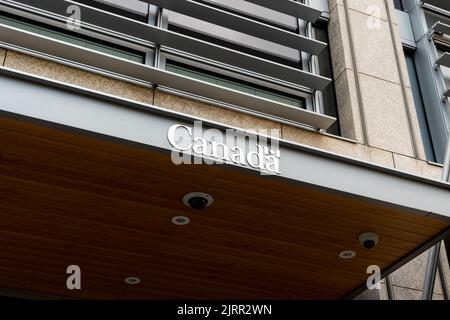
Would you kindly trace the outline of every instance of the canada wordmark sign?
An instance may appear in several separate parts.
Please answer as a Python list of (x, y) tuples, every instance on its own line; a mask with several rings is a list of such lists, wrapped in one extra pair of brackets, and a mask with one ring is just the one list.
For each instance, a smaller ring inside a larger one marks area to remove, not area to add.
[[(227, 129), (225, 133), (217, 129), (204, 129), (201, 122), (199, 121), (192, 126), (177, 124), (172, 125), (168, 131), (168, 139), (173, 149), (171, 157), (174, 164), (232, 164), (259, 170), (263, 174), (281, 174), (280, 169), (280, 159), (281, 157), (278, 140), (266, 138), (267, 136), (245, 133), (241, 131), (233, 129)], [(271, 136), (278, 133), (271, 132)]]

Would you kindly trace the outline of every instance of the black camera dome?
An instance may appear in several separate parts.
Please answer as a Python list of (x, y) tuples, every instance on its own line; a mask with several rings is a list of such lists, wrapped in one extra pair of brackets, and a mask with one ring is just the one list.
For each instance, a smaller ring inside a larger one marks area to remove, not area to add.
[(208, 194), (200, 192), (194, 192), (188, 194), (184, 196), (183, 201), (184, 204), (189, 207), (195, 210), (201, 210), (205, 209), (210, 206), (213, 202), (214, 201), (212, 196)]
[(206, 208), (208, 204), (208, 200), (206, 198), (198, 196), (199, 197), (193, 197), (188, 200), (188, 202), (193, 209), (197, 210), (201, 210)]

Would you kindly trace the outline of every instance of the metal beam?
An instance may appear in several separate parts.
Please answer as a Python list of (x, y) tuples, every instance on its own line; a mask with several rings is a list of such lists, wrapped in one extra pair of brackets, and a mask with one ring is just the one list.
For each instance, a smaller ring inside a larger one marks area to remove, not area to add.
[(391, 275), (387, 275), (385, 279), (386, 283), (386, 287), (387, 291), (388, 299), (393, 301), (394, 299), (395, 301), (395, 295), (394, 290), (391, 279)]
[[(422, 300), (432, 300), (433, 296), (436, 277), (440, 256), (441, 241), (430, 250), (425, 273), (424, 285), (422, 295)], [(450, 133), (447, 137), (448, 141), (443, 163), (444, 165), (441, 180), (447, 183), (450, 179)], [(439, 21), (431, 27), (434, 33), (446, 34), (450, 34), (450, 26)], [(445, 53), (435, 62), (439, 65), (450, 67), (450, 53)], [(426, 1), (426, 2), (446, 10), (450, 10), (450, 6), (448, 0), (439, 1), (435, 0), (436, 1)], [(450, 97), (450, 88), (444, 92), (444, 97)]]
[(444, 182), (449, 182), (450, 178), (450, 130), (449, 133), (447, 136), (448, 143), (447, 144), (446, 151), (443, 163), (443, 168), (441, 180)]
[(269, 9), (287, 14), (295, 17), (315, 23), (319, 19), (322, 14), (322, 11), (316, 9), (296, 1), (288, 0), (244, 0), (249, 2), (265, 7)]
[(448, 122), (445, 117), (450, 116), (450, 109), (442, 106), (443, 94), (445, 90), (443, 78), (435, 70), (436, 49), (434, 41), (429, 41), (427, 35), (430, 31), (430, 27), (427, 23), (427, 20), (425, 15), (426, 11), (421, 7), (422, 1), (410, 0), (408, 11), (413, 26), (414, 36), (417, 41), (416, 45), (417, 49), (415, 56), (415, 65), (417, 69), (418, 78), (422, 88), (425, 109), (430, 127), (430, 131), (436, 155), (437, 161), (442, 163), (447, 142)]
[(316, 55), (320, 54), (327, 46), (328, 44), (306, 37), (263, 23), (205, 4), (190, 0), (142, 0), (144, 1), (164, 8), (182, 14), (227, 28), (292, 48), (296, 49)]
[(441, 286), (443, 292), (444, 298), (444, 300), (449, 300), (448, 284), (446, 280), (446, 275), (444, 267), (443, 269), (442, 255), (440, 255), (438, 262), (438, 268)]
[[(436, 276), (440, 254), (441, 242), (440, 242), (431, 249), (429, 253), (425, 275), (424, 281), (424, 285), (422, 295), (422, 300), (432, 300), (434, 291)], [(444, 163), (441, 180), (444, 182), (449, 182), (450, 178), (450, 135), (449, 133), (447, 146), (443, 165)]]
[(440, 250), (441, 246), (441, 242), (430, 249), (427, 262), (424, 281), (424, 285), (422, 293), (422, 300), (432, 300), (434, 292), (435, 283)]

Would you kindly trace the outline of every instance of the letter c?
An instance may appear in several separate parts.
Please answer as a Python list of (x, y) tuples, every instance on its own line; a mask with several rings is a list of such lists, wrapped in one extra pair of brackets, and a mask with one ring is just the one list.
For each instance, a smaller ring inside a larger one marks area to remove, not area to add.
[(190, 128), (186, 126), (178, 124), (174, 124), (176, 125), (171, 126), (168, 131), (168, 139), (171, 145), (178, 150), (182, 151), (186, 151), (190, 149), (191, 149), (192, 145), (191, 143), (188, 147), (183, 147), (179, 146), (175, 139), (175, 135), (176, 131), (178, 128), (182, 128), (186, 130), (189, 134), (191, 137), (192, 135), (192, 128)]

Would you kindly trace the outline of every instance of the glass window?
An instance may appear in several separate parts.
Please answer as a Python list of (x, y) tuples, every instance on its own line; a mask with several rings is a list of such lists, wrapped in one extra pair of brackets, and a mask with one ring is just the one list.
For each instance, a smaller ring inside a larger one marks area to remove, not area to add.
[[(326, 45), (328, 38), (326, 22), (319, 22), (313, 26), (308, 22), (243, 0), (220, 1), (203, 0), (189, 6), (166, 3), (173, 11), (166, 9), (163, 1), (161, 8), (157, 8), (146, 1), (132, 0), (76, 0), (83, 4), (85, 23), (93, 26), (81, 32), (66, 30), (62, 24), (60, 28), (20, 17), (20, 15), (41, 21), (35, 14), (27, 15), (20, 12), (14, 15), (6, 14), (0, 17), (0, 22), (17, 28), (124, 59), (140, 63), (155, 59), (153, 66), (164, 66), (167, 59), (181, 61), (166, 65), (169, 71), (248, 93), (298, 108), (319, 112), (337, 118), (335, 89), (333, 84), (328, 85), (333, 77), (330, 52)], [(49, 12), (48, 20), (58, 20), (59, 26), (61, 16), (66, 14), (64, 6), (53, 7), (48, 2), (42, 2), (42, 9)], [(327, 132), (340, 135), (339, 126), (337, 122)], [(145, 47), (150, 43), (157, 48), (152, 56)], [(34, 1), (37, 11), (40, 7), (39, 1)], [(252, 107), (251, 100), (243, 100), (250, 105), (242, 107)], [(275, 109), (272, 115), (281, 116)], [(165, 30), (156, 30), (149, 24)]]
[(49, 28), (36, 22), (17, 17), (3, 13), (0, 13), (0, 23), (9, 26), (31, 32), (79, 46), (84, 47), (121, 58), (144, 64), (145, 58), (145, 54), (133, 50), (120, 47), (95, 39), (91, 39), (82, 35), (76, 34), (64, 29)]
[(166, 70), (175, 73), (192, 78), (207, 82), (235, 90), (250, 94), (277, 102), (293, 106), (299, 108), (305, 108), (305, 104), (304, 99), (286, 94), (278, 91), (271, 91), (267, 89), (241, 81), (235, 80), (222, 75), (219, 75), (193, 67), (178, 63), (178, 62), (168, 60), (166, 63)]
[(429, 161), (436, 162), (436, 157), (435, 155), (427, 117), (424, 103), (415, 65), (414, 57), (413, 53), (406, 52), (405, 55), (413, 96), (420, 127), (422, 139), (424, 146), (426, 156)]
[[(234, 31), (229, 29), (219, 27), (212, 24), (203, 22), (197, 23), (190, 23), (186, 27), (179, 23), (175, 23), (176, 19), (170, 19), (168, 28), (169, 30), (224, 47), (249, 54), (253, 56), (295, 68), (302, 68), (300, 52), (297, 50), (279, 45)], [(168, 18), (185, 17), (182, 15), (170, 13)], [(182, 20), (200, 21), (198, 19), (187, 18)], [(204, 28), (197, 28), (199, 26)]]

